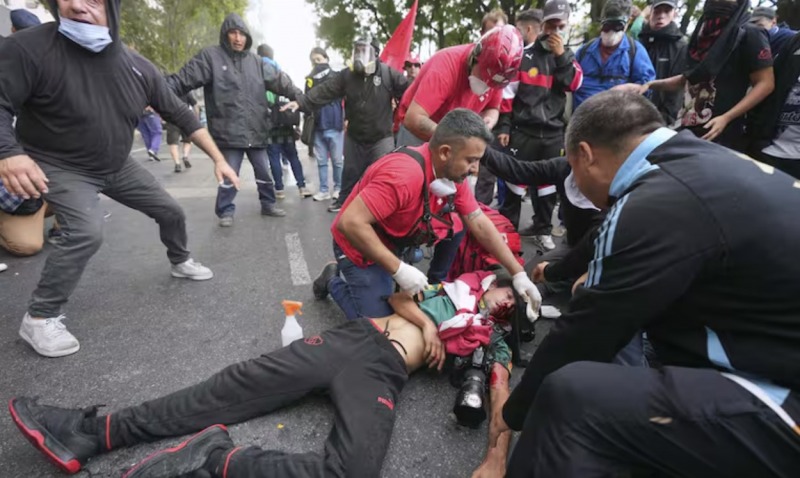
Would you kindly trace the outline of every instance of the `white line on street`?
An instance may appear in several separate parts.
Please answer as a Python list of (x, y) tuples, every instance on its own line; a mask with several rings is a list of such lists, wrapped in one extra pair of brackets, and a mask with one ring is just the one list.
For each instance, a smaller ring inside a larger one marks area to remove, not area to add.
[(298, 233), (286, 234), (285, 239), (287, 247), (292, 281), (294, 286), (306, 285), (312, 283), (306, 260), (305, 260), (302, 247)]

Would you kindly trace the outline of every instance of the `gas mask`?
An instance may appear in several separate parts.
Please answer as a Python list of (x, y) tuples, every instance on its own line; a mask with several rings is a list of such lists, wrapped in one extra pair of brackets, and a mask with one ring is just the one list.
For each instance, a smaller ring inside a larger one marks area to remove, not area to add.
[(481, 96), (487, 93), (490, 89), (489, 85), (479, 78), (471, 75), (469, 77), (469, 84), (472, 91), (475, 95)]
[(357, 40), (354, 45), (352, 57), (352, 66), (354, 72), (364, 75), (371, 75), (375, 73), (377, 69), (376, 56), (374, 49), (368, 40)]

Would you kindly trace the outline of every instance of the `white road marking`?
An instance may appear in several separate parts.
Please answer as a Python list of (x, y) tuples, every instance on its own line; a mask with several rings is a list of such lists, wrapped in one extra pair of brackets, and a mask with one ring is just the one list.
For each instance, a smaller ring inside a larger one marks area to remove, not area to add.
[(292, 282), (294, 286), (307, 285), (312, 283), (307, 263), (304, 257), (302, 246), (298, 233), (289, 233), (285, 237), (288, 253)]

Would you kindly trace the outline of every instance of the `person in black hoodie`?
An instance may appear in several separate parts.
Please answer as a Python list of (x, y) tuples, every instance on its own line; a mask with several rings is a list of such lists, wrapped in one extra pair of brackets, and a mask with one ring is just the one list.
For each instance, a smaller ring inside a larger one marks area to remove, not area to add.
[(673, 127), (690, 130), (699, 137), (742, 152), (746, 147), (744, 136), (745, 115), (774, 90), (773, 59), (765, 30), (747, 24), (750, 0), (706, 0), (701, 18), (688, 44), (687, 70), (682, 74), (666, 79), (655, 80), (642, 86), (630, 85), (633, 91), (645, 92), (649, 89), (656, 91), (675, 91), (686, 90), (684, 105)]
[[(122, 44), (118, 35), (120, 0), (89, 2), (49, 0), (49, 6), (57, 21), (15, 33), (0, 46), (0, 179), (10, 192), (26, 199), (43, 197), (54, 211), (63, 232), (62, 240), (48, 258), (23, 320), (19, 335), (43, 356), (57, 357), (76, 353), (80, 346), (76, 338), (65, 329), (62, 308), (76, 287), (89, 260), (102, 244), (104, 217), (98, 194), (102, 193), (127, 206), (145, 213), (159, 224), (161, 238), (172, 266), (171, 276), (200, 280), (211, 279), (213, 273), (189, 257), (184, 211), (150, 173), (129, 157), (135, 127), (141, 113), (148, 104), (167, 120), (175, 124), (214, 160), (216, 179), (238, 186), (238, 177), (227, 164), (208, 133), (169, 88), (158, 70), (148, 61)], [(12, 123), (16, 115), (16, 131)]]
[(797, 34), (783, 46), (783, 53), (775, 59), (775, 76), (776, 84), (774, 92), (762, 102), (752, 116), (747, 129), (752, 141), (749, 150), (749, 154), (760, 161), (784, 171), (800, 180), (800, 79), (800, 34)]
[(408, 79), (401, 73), (391, 68), (379, 60), (378, 43), (368, 36), (355, 40), (351, 68), (330, 75), (330, 79), (302, 95), (298, 96), (297, 101), (287, 104), (283, 109), (300, 109), (307, 114), (340, 98), (345, 98), (345, 115), (348, 125), (344, 138), (344, 169), (342, 175), (342, 188), (338, 199), (328, 208), (328, 212), (339, 212), (354, 187), (369, 166), (394, 149), (392, 99), (399, 102), (409, 85)]
[[(301, 93), (288, 76), (272, 64), (264, 63), (261, 58), (251, 51), (252, 39), (247, 26), (238, 14), (232, 13), (227, 16), (221, 25), (219, 45), (204, 48), (177, 73), (168, 78), (169, 84), (177, 95), (181, 96), (203, 86), (210, 134), (219, 146), (229, 165), (238, 173), (245, 153), (253, 166), (262, 215), (276, 217), (285, 216), (285, 210), (276, 207), (276, 195), (267, 153), (268, 137), (271, 129), (270, 110), (266, 95), (267, 89), (290, 99)], [(232, 227), (235, 208), (234, 201), (237, 191), (229, 182), (219, 185), (215, 209), (221, 227)]]
[[(686, 70), (687, 42), (674, 20), (677, 10), (677, 0), (654, 0), (649, 20), (644, 26), (639, 36), (639, 40), (645, 47), (656, 72), (656, 79), (663, 79), (682, 74)], [(683, 104), (683, 91), (654, 91), (651, 96), (651, 100), (661, 113), (668, 125), (674, 123)]]

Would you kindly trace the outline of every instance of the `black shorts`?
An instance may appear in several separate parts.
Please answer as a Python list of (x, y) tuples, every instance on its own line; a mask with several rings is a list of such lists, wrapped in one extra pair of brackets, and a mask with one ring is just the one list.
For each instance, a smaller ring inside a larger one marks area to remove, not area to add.
[(170, 123), (166, 123), (167, 139), (167, 145), (177, 145), (180, 143), (189, 143), (191, 142), (188, 138), (184, 136), (179, 127)]

